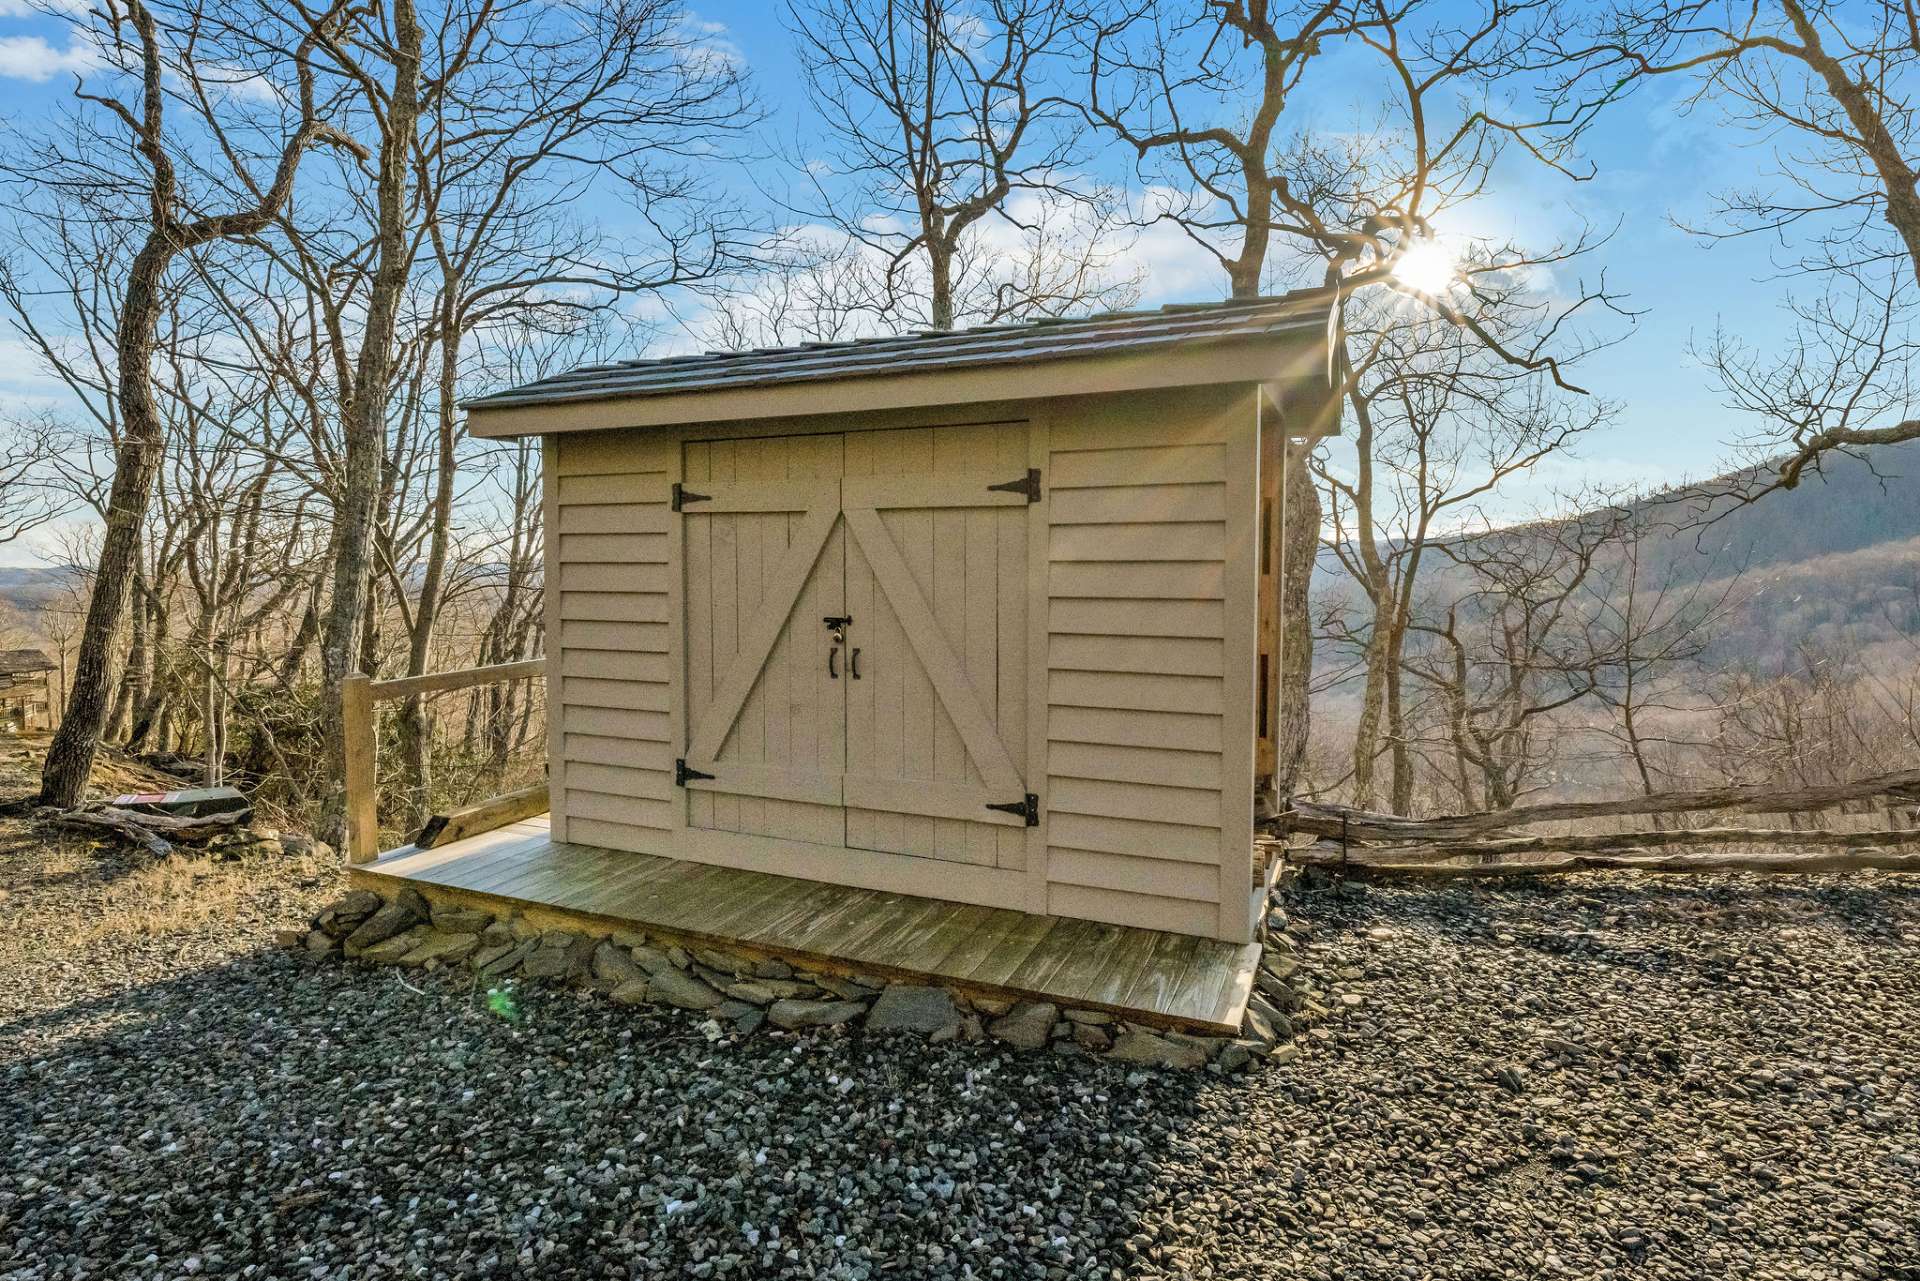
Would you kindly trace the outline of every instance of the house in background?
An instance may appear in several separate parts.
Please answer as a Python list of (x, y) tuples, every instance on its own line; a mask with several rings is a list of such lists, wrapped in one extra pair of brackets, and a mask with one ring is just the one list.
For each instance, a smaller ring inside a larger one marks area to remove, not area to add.
[(393, 893), (395, 880), (490, 908), (554, 909), (701, 939), (738, 941), (808, 963), (846, 963), (1198, 1026), (1238, 1027), (1264, 885), (1254, 864), (1255, 797), (1273, 759), (1283, 441), (1336, 428), (1328, 365), (1328, 296), (1314, 292), (1222, 304), (591, 366), (471, 402), (468, 427), (478, 438), (540, 437), (544, 447), (550, 815), (511, 836), (394, 852), (354, 871), (355, 882)]
[(52, 673), (57, 665), (41, 651), (32, 649), (0, 650), (0, 733), (16, 734), (52, 728), (53, 706)]

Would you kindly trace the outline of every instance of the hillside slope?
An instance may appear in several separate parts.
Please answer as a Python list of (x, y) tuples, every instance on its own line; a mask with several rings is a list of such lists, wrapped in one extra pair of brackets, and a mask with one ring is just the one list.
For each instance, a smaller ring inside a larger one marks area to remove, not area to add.
[[(1675, 528), (1654, 540), (1645, 582), (1671, 577), (1677, 592), (1699, 586), (1703, 596), (1717, 596), (1730, 579), (1737, 604), (1704, 660), (1715, 669), (1742, 666), (1771, 671), (1798, 665), (1805, 656), (1861, 658), (1871, 663), (1920, 661), (1920, 441), (1876, 452), (1869, 461), (1840, 456), (1792, 490), (1776, 491), (1742, 507), (1706, 497), (1734, 489), (1739, 473), (1649, 496), (1636, 507)], [(1315, 597), (1324, 606), (1358, 607), (1360, 596), (1332, 553), (1323, 554)], [(1444, 600), (1461, 576), (1433, 557), (1424, 580), (1428, 600)], [(1315, 656), (1327, 676), (1351, 660), (1351, 653), (1330, 646)]]

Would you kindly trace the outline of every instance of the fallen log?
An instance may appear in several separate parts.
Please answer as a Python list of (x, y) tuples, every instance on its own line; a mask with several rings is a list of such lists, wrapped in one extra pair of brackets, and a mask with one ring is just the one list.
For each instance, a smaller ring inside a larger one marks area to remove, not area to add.
[(1741, 785), (1598, 801), (1537, 803), (1501, 811), (1448, 815), (1421, 819), (1300, 800), (1269, 822), (1277, 829), (1359, 841), (1462, 841), (1495, 835), (1542, 822), (1577, 821), (1611, 817), (1708, 811), (1774, 812), (1787, 813), (1815, 811), (1848, 802), (1883, 796), (1920, 802), (1920, 770), (1908, 770), (1828, 785), (1791, 789)]
[(64, 826), (109, 830), (143, 847), (156, 857), (165, 858), (174, 853), (174, 846), (140, 823), (130, 821), (126, 811), (102, 810), (70, 810), (52, 816), (51, 822)]
[(141, 846), (157, 857), (167, 857), (175, 852), (175, 845), (165, 837), (181, 842), (198, 841), (251, 822), (252, 809), (199, 816), (184, 816), (139, 812), (110, 805), (94, 803), (50, 814), (47, 820), (59, 825), (112, 831)]
[(1631, 853), (1569, 855), (1535, 861), (1469, 864), (1455, 863), (1407, 863), (1369, 859), (1341, 859), (1338, 847), (1317, 846), (1291, 852), (1289, 857), (1305, 866), (1342, 867), (1350, 874), (1437, 879), (1556, 875), (1588, 871), (1623, 870), (1662, 873), (1750, 872), (1784, 874), (1806, 874), (1873, 870), (1920, 873), (1920, 853), (1869, 848), (1817, 854), (1636, 855)]

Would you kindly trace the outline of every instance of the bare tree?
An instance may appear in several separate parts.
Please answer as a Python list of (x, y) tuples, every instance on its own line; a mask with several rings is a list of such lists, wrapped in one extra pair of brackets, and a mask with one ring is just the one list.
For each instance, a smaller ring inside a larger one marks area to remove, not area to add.
[[(1587, 238), (1537, 254), (1513, 245), (1481, 245), (1469, 261), (1435, 272), (1407, 270), (1432, 255), (1442, 215), (1478, 196), (1502, 151), (1514, 145), (1563, 173), (1579, 119), (1556, 110), (1521, 119), (1494, 114), (1489, 89), (1538, 73), (1538, 52), (1562, 27), (1555, 0), (1485, 0), (1463, 16), (1406, 0), (1329, 0), (1303, 5), (1140, 0), (1126, 7), (1093, 6), (1081, 24), (1088, 66), (1085, 114), (1134, 151), (1143, 174), (1172, 192), (1156, 216), (1175, 225), (1220, 262), (1233, 298), (1256, 297), (1276, 276), (1326, 288), (1334, 314), (1331, 346), (1344, 393), (1356, 367), (1347, 326), (1348, 303), (1370, 286), (1392, 285), (1417, 307), (1466, 333), (1500, 360), (1578, 392), (1564, 380), (1556, 326), (1529, 329), (1522, 343), (1498, 320), (1503, 280), (1583, 252)], [(1280, 585), (1281, 655), (1278, 791), (1291, 794), (1306, 746), (1313, 642), (1308, 595), (1323, 514), (1306, 462), (1324, 424), (1291, 424), (1298, 437), (1286, 452)], [(1292, 128), (1287, 107), (1309, 74), (1338, 50), (1360, 56), (1383, 72), (1379, 127), (1339, 139)], [(1602, 287), (1570, 310), (1611, 302)]]
[(1464, 576), (1463, 589), (1412, 628), (1424, 642), (1405, 659), (1409, 672), (1438, 697), (1440, 748), (1463, 806), (1489, 810), (1509, 809), (1539, 783), (1558, 746), (1555, 714), (1590, 696), (1619, 656), (1615, 648), (1587, 649), (1586, 642), (1599, 636), (1583, 626), (1599, 567), (1617, 545), (1630, 515), (1622, 508), (1602, 507), (1567, 518), (1486, 531), (1438, 545), (1439, 549)]
[(1787, 351), (1771, 361), (1723, 338), (1705, 353), (1740, 407), (1761, 415), (1767, 426), (1750, 445), (1772, 458), (1774, 478), (1743, 496), (1794, 486), (1823, 455), (1920, 439), (1920, 424), (1905, 386), (1907, 289), (1920, 280), (1920, 115), (1920, 22), (1908, 0), (1622, 0), (1592, 9), (1590, 21), (1550, 42), (1552, 57), (1570, 69), (1556, 85), (1556, 109), (1587, 118), (1657, 77), (1690, 77), (1698, 85), (1692, 102), (1719, 107), (1729, 121), (1777, 148), (1777, 185), (1761, 183), (1724, 195), (1710, 220), (1695, 229), (1709, 239), (1765, 234), (1800, 249), (1796, 272), (1814, 279), (1817, 298), (1788, 300), (1800, 332)]
[(1592, 697), (1611, 717), (1605, 733), (1626, 757), (1643, 794), (1652, 795), (1674, 781), (1661, 778), (1655, 751), (1694, 746), (1679, 739), (1661, 723), (1693, 717), (1697, 705), (1690, 688), (1698, 685), (1698, 665), (1708, 655), (1730, 617), (1745, 606), (1744, 563), (1730, 558), (1726, 547), (1700, 546), (1692, 530), (1692, 517), (1657, 498), (1630, 504), (1615, 549), (1601, 562), (1592, 580), (1591, 603), (1584, 613), (1584, 634), (1575, 651), (1589, 657)]
[[(361, 669), (362, 637), (368, 623), (368, 585), (373, 568), (372, 548), (385, 454), (388, 401), (396, 365), (395, 334), (403, 292), (411, 275), (414, 244), (412, 175), (420, 104), (423, 32), (412, 0), (393, 0), (358, 15), (353, 35), (326, 42), (337, 73), (353, 91), (356, 111), (369, 121), (376, 145), (360, 149), (371, 158), (374, 212), (371, 233), (373, 262), (364, 300), (364, 314), (351, 373), (341, 390), (340, 467), (332, 546), (331, 596), (323, 621), (320, 645), (323, 680), (327, 691), (337, 691), (343, 678)], [(345, 742), (336, 708), (326, 717), (329, 772), (334, 779), (345, 778)], [(345, 819), (343, 796), (335, 795), (322, 819), (323, 838), (344, 849)]]
[(62, 515), (66, 505), (49, 477), (50, 466), (59, 455), (60, 429), (48, 416), (42, 415), (0, 424), (0, 545), (11, 543)]
[[(738, 68), (691, 43), (678, 5), (640, 0), (583, 10), (574, 22), (556, 25), (545, 5), (463, 0), (438, 15), (429, 62), (429, 83), (415, 166), (433, 298), (426, 341), (431, 353), (431, 482), (422, 508), (426, 545), (415, 591), (399, 576), (392, 586), (408, 634), (407, 673), (425, 672), (447, 582), (462, 431), (457, 403), (473, 354), (470, 336), (483, 327), (518, 327), (567, 335), (586, 332), (598, 313), (625, 298), (703, 281), (733, 262), (731, 217), (685, 162), (697, 153), (710, 161), (716, 141), (754, 122)], [(556, 213), (571, 193), (595, 185), (643, 210), (653, 236), (612, 245), (596, 225)], [(403, 703), (398, 717), (412, 821), (427, 817), (429, 733), (422, 699)]]
[[(1559, 394), (1535, 375), (1494, 355), (1471, 334), (1441, 319), (1390, 304), (1359, 302), (1349, 309), (1351, 363), (1345, 386), (1352, 436), (1314, 464), (1328, 498), (1329, 547), (1366, 599), (1360, 619), (1338, 610), (1327, 616), (1328, 637), (1359, 650), (1364, 685), (1351, 750), (1352, 803), (1364, 809), (1374, 806), (1375, 770), (1383, 745), (1391, 763), (1391, 807), (1408, 814), (1414, 797), (1414, 760), (1406, 722), (1403, 654), (1434, 545), (1488, 519), (1485, 507), (1513, 482), (1609, 420), (1614, 408), (1605, 402)], [(1560, 313), (1511, 282), (1502, 313), (1483, 312), (1510, 344), (1525, 327), (1551, 325)]]
[[(121, 428), (93, 592), (62, 723), (44, 763), (42, 802), (70, 807), (83, 792), (114, 693), (115, 638), (127, 606), (141, 527), (165, 441), (149, 364), (163, 305), (165, 274), (177, 258), (201, 246), (258, 234), (289, 199), (301, 159), (315, 143), (351, 144), (323, 120), (316, 106), (311, 55), (340, 18), (337, 9), (307, 16), (290, 51), (279, 50), (260, 34), (282, 29), (276, 18), (193, 4), (163, 9), (140, 0), (122, 0), (110, 9), (90, 9), (72, 18), (93, 42), (111, 52), (117, 74), (106, 74), (101, 89), (80, 83), (75, 97), (111, 123), (101, 132), (77, 116), (73, 138), (45, 138), (6, 171), (78, 197), (94, 210), (114, 209), (136, 193), (145, 207), (145, 227), (131, 263), (115, 331), (116, 396)], [(219, 91), (238, 65), (259, 82), (282, 81), (277, 117), (266, 128), (280, 137), (254, 158), (241, 128), (231, 127), (231, 98)], [(184, 163), (169, 122), (169, 107), (182, 107), (211, 141), (205, 153), (185, 156)], [(270, 166), (270, 178), (255, 174), (260, 158)]]
[(919, 323), (938, 329), (1038, 315), (1058, 315), (1132, 300), (1134, 282), (1116, 272), (1110, 239), (1117, 227), (1112, 193), (1075, 178), (1083, 132), (1078, 115), (1059, 97), (1073, 26), (1062, 0), (987, 0), (966, 6), (949, 0), (798, 0), (787, 7), (809, 97), (834, 146), (824, 158), (810, 144), (806, 167), (816, 210), (849, 244), (878, 256), (864, 308), (894, 324)]

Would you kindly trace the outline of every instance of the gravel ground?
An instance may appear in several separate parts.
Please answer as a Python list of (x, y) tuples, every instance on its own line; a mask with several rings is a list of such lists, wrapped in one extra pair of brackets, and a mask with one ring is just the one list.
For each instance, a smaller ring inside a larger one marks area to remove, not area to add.
[(1306, 1034), (1300, 1059), (1237, 1079), (1133, 1071), (1070, 1057), (865, 1036), (767, 1034), (713, 1043), (690, 1016), (621, 1008), (566, 990), (528, 989), (500, 1002), (453, 978), (315, 965), (270, 947), (270, 929), (297, 920), (337, 887), (332, 870), (284, 864), (161, 876), (0, 830), (0, 1277), (1084, 1277), (1920, 1277), (1920, 881), (1585, 878), (1545, 887), (1296, 891), (1288, 908), (1297, 960), (1337, 1012)]

